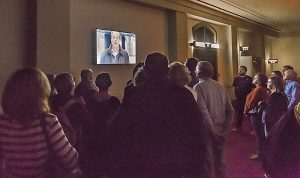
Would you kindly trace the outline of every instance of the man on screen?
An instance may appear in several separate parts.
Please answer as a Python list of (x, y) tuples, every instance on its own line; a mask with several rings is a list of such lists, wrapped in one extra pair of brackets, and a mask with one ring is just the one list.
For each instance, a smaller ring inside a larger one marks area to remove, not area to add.
[(129, 57), (127, 52), (121, 47), (120, 43), (121, 37), (120, 32), (112, 31), (111, 34), (111, 43), (109, 47), (102, 52), (100, 60), (100, 64), (129, 64)]

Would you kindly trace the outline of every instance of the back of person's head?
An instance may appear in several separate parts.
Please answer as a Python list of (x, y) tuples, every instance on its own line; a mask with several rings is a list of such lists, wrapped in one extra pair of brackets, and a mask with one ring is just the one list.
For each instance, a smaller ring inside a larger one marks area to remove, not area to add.
[(139, 85), (145, 81), (145, 79), (144, 70), (142, 66), (141, 68), (139, 68), (135, 74), (135, 75), (133, 79), (134, 86), (135, 86)]
[(110, 74), (106, 72), (101, 72), (101, 73), (97, 75), (95, 83), (96, 85), (99, 89), (99, 91), (105, 91), (109, 89), (109, 88), (112, 84), (112, 82)]
[(273, 76), (272, 75), (269, 79), (271, 80), (272, 86), (271, 90), (279, 91), (282, 92), (284, 91), (284, 87), (283, 80), (280, 78)]
[(142, 62), (137, 63), (134, 67), (133, 72), (133, 77), (134, 77), (136, 73), (139, 69), (140, 67), (141, 69), (144, 65), (144, 63)]
[(4, 88), (2, 101), (3, 109), (4, 114), (8, 115), (9, 118), (20, 121), (24, 125), (30, 124), (31, 120), (35, 119), (45, 113), (47, 113), (50, 111), (48, 103), (48, 98), (50, 94), (50, 85), (46, 76), (43, 72), (36, 68), (25, 68), (17, 70), (13, 73), (7, 81)]
[(91, 81), (93, 79), (92, 76), (93, 72), (92, 69), (84, 69), (82, 70), (81, 71), (81, 80), (84, 81)]
[(197, 65), (199, 61), (197, 58), (187, 58), (185, 61), (185, 65), (188, 69), (190, 72), (194, 72), (196, 70), (197, 66)]
[(167, 57), (163, 54), (158, 52), (154, 52), (147, 55), (145, 60), (144, 69), (145, 77), (148, 78), (162, 78), (167, 77), (168, 71), (168, 61)]
[(278, 78), (283, 79), (283, 74), (279, 71), (272, 71), (271, 73), (271, 77), (277, 77)]
[(75, 84), (73, 76), (69, 73), (62, 73), (58, 75), (57, 76), (54, 81), (54, 86), (59, 94), (68, 95), (73, 94), (75, 86)]
[(197, 76), (200, 78), (211, 78), (213, 74), (213, 66), (211, 65), (212, 64), (206, 61), (200, 61), (197, 66)]
[(190, 72), (188, 70), (184, 65), (179, 62), (174, 62), (169, 65), (169, 78), (170, 82), (182, 87), (188, 84), (191, 80)]

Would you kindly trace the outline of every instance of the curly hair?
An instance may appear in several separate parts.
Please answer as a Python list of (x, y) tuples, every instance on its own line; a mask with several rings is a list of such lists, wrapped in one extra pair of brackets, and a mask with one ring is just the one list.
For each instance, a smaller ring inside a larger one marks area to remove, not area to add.
[(169, 65), (169, 80), (173, 83), (179, 86), (184, 86), (188, 84), (191, 80), (191, 77), (189, 72), (187, 68), (182, 64), (178, 62), (174, 62)]

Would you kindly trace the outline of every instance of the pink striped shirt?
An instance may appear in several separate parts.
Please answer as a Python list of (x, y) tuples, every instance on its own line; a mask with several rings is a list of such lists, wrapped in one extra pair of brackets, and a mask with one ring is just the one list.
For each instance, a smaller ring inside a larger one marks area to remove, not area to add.
[[(3, 115), (0, 115), (0, 151), (5, 160), (8, 174), (8, 177), (29, 177), (42, 178), (46, 176), (46, 167), (49, 154), (46, 141), (41, 124), (41, 119), (33, 120), (27, 127), (17, 121), (10, 120)], [(78, 153), (70, 144), (66, 137), (56, 116), (51, 114), (47, 114), (46, 119), (46, 127), (49, 134), (51, 144), (57, 158), (60, 162), (67, 170), (71, 171), (78, 167), (77, 163), (78, 159)]]

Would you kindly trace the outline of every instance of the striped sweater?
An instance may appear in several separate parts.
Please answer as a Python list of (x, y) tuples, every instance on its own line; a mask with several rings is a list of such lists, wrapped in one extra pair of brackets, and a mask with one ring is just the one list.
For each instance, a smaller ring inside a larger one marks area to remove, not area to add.
[[(47, 175), (46, 168), (49, 153), (48, 150), (46, 141), (41, 124), (41, 119), (33, 120), (29, 126), (25, 126), (16, 121), (12, 121), (0, 114), (0, 151), (5, 160), (9, 178), (20, 177), (24, 178), (27, 177), (42, 178)], [(50, 141), (57, 158), (60, 162), (67, 170), (71, 171), (78, 167), (77, 163), (78, 157), (77, 151), (72, 147), (67, 139), (57, 118), (57, 117), (51, 114), (47, 114), (46, 119), (46, 128), (49, 133)]]

